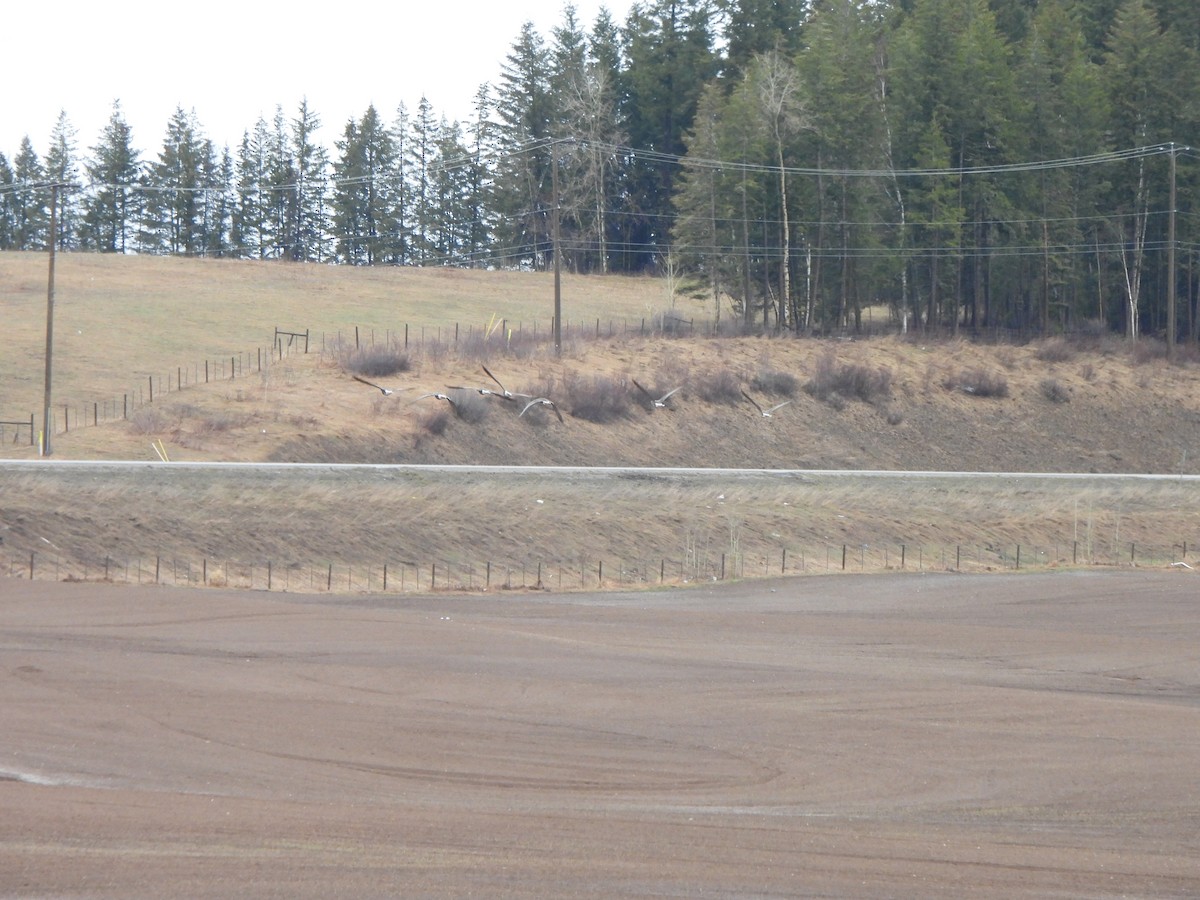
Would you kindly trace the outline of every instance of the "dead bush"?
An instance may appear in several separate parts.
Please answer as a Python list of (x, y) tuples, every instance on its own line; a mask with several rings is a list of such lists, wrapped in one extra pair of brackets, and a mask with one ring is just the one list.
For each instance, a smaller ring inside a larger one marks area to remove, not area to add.
[(134, 431), (141, 434), (159, 434), (170, 425), (170, 419), (162, 408), (150, 405), (135, 410), (129, 417), (129, 427)]
[(629, 415), (632, 404), (629, 378), (613, 378), (606, 375), (594, 375), (589, 377), (573, 374), (563, 377), (563, 390), (567, 405), (573, 416), (599, 424), (608, 423)]
[(813, 397), (836, 407), (838, 400), (856, 399), (873, 404), (890, 398), (892, 390), (892, 372), (882, 367), (875, 369), (856, 363), (839, 363), (833, 354), (827, 354), (818, 361), (815, 374), (804, 386), (804, 390)]
[(1051, 363), (1061, 363), (1070, 361), (1075, 355), (1075, 348), (1064, 338), (1058, 337), (1042, 341), (1035, 350), (1035, 356), (1039, 361)]
[(798, 389), (799, 382), (795, 374), (768, 367), (758, 369), (751, 381), (751, 385), (756, 391), (771, 395), (780, 395), (788, 397), (793, 397)]
[(452, 398), (454, 413), (458, 418), (471, 424), (476, 424), (483, 421), (489, 412), (492, 401), (472, 390), (452, 389), (446, 394)]
[(1055, 378), (1046, 378), (1041, 381), (1039, 386), (1042, 396), (1049, 401), (1056, 403), (1065, 403), (1070, 401), (1070, 393), (1067, 387), (1059, 380)]
[(974, 396), (988, 398), (1001, 398), (1009, 396), (1009, 388), (1007, 379), (1003, 374), (996, 372), (990, 372), (981, 368), (974, 368), (961, 371), (957, 376), (952, 376), (946, 379), (944, 386), (947, 390), (959, 391)]
[(354, 347), (345, 342), (335, 343), (332, 351), (334, 360), (345, 371), (365, 377), (385, 377), (411, 370), (411, 360), (408, 353), (393, 345), (387, 344), (375, 344), (363, 347)]
[(699, 373), (688, 388), (706, 402), (734, 406), (742, 402), (742, 381), (735, 372), (726, 367)]
[(442, 436), (450, 426), (452, 415), (450, 411), (443, 406), (426, 412), (420, 420), (420, 424), (424, 431), (433, 436)]

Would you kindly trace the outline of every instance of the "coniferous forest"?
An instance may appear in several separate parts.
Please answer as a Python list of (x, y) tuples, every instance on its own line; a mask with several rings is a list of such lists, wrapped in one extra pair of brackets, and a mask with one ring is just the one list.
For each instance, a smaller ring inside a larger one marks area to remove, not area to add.
[(0, 153), (0, 249), (81, 251), (289, 260), (336, 264), (546, 269), (555, 263), (579, 273), (660, 273), (691, 295), (711, 299), (713, 314), (757, 327), (810, 332), (859, 327), (864, 309), (885, 305), (908, 330), (1010, 329), (1029, 334), (1090, 330), (1200, 337), (1200, 150), (1200, 30), (1200, 4), (1186, 0), (644, 0), (620, 23), (604, 10), (588, 25), (568, 6), (550, 35), (524, 25), (490, 85), (480, 86), (468, 121), (449, 121), (426, 102), (385, 112), (372, 107), (341, 125), (333, 147), (316, 143), (320, 112), (307, 106), (249, 124), (237, 147), (217, 147), (194, 116), (177, 109), (154, 153), (138, 151), (118, 101), (96, 142), (84, 148), (64, 112), (41, 153), (27, 137), (11, 159)]

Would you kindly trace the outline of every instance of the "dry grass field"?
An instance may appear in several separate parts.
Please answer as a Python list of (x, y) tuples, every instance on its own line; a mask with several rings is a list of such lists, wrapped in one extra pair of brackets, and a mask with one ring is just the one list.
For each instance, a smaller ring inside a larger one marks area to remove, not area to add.
[[(1200, 541), (1192, 481), (919, 480), (627, 479), (558, 480), (538, 474), (472, 479), (459, 475), (302, 472), (249, 479), (181, 470), (180, 463), (229, 461), (612, 466), (1195, 475), (1200, 471), (1200, 369), (1185, 351), (1176, 365), (1117, 340), (998, 346), (892, 337), (857, 341), (663, 335), (650, 327), (665, 314), (702, 320), (703, 305), (681, 301), (671, 310), (657, 281), (647, 278), (565, 278), (565, 353), (557, 358), (547, 338), (553, 279), (545, 275), (444, 270), (352, 270), (324, 266), (67, 255), (57, 263), (55, 415), (70, 427), (52, 436), (52, 460), (170, 460), (174, 469), (96, 475), (47, 467), (3, 472), (0, 557), (10, 572), (28, 569), (30, 553), (42, 556), (39, 573), (86, 577), (170, 559), (173, 582), (194, 581), (207, 562), (267, 567), (315, 585), (317, 565), (345, 566), (344, 587), (382, 586), (382, 565), (398, 569), (440, 566), (450, 586), (478, 587), (489, 562), (504, 567), (503, 583), (533, 584), (539, 563), (555, 574), (542, 584), (584, 587), (605, 564), (615, 583), (837, 569), (868, 570), (917, 564), (968, 570), (1013, 568), (1021, 545), (1024, 565), (1088, 562), (1166, 564)], [(0, 253), (0, 297), (6, 340), (0, 362), (0, 415), (17, 421), (40, 409), (45, 319), (45, 256)], [(484, 366), (514, 390), (554, 397), (565, 417), (449, 387), (496, 388)], [(389, 397), (352, 379), (350, 365), (364, 356), (402, 357), (406, 369), (370, 378), (395, 390)], [(8, 427), (0, 456), (33, 461), (28, 428)], [(309, 352), (270, 350), (276, 327), (310, 333)], [(678, 387), (663, 410), (644, 406), (634, 379), (657, 396)], [(770, 420), (759, 416), (741, 391), (768, 405), (788, 401)], [(460, 415), (444, 400), (418, 397), (432, 390), (456, 395)], [(160, 384), (152, 404), (144, 381)]]

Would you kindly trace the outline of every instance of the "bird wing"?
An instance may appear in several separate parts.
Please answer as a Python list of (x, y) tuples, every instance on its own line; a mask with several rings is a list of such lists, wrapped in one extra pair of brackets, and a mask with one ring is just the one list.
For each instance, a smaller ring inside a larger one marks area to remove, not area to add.
[(535, 406), (547, 406), (551, 408), (561, 423), (565, 424), (565, 420), (555, 404), (547, 398), (538, 397), (530, 400), (524, 407), (519, 415), (522, 416), (531, 408)]
[(357, 375), (352, 375), (353, 379), (381, 391), (385, 394), (389, 393), (388, 389), (365, 379)]
[(743, 390), (740, 391), (743, 397), (754, 405), (757, 410), (762, 414), (764, 412), (761, 406), (751, 397)]
[(773, 412), (789, 404), (792, 400), (786, 400), (774, 406), (770, 407), (767, 411), (769, 413)]
[(660, 398), (659, 402), (665, 401), (675, 393), (680, 390), (682, 386), (680, 386), (673, 389), (665, 394)]
[(630, 379), (637, 389), (648, 398), (653, 399), (653, 395), (644, 387), (637, 382), (636, 379)]
[(490, 371), (486, 366), (487, 365), (482, 365), (482, 369), (488, 376), (492, 380), (499, 385), (502, 391), (506, 391), (502, 382), (492, 373)]

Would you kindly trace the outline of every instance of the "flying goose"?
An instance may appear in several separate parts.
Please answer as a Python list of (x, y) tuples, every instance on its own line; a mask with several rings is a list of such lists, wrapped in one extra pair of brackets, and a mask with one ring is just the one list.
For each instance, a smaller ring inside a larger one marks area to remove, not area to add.
[(682, 386), (675, 388), (658, 398), (654, 398), (653, 394), (634, 379), (630, 379), (637, 389), (652, 403), (652, 409), (662, 408), (666, 408), (666, 400), (675, 393), (680, 390)]
[(551, 408), (561, 423), (566, 424), (558, 408), (554, 402), (547, 398), (534, 398), (527, 403), (519, 415), (519, 417), (524, 415), (529, 409), (535, 406), (542, 406)]
[(762, 417), (766, 418), (770, 418), (775, 411), (789, 404), (792, 400), (786, 400), (768, 408), (764, 409), (751, 397), (742, 389), (741, 393), (748, 401), (752, 403), (759, 412)]
[[(379, 390), (385, 397), (391, 395), (396, 392), (393, 390), (367, 380), (357, 375), (352, 375), (352, 378), (357, 381)], [(403, 388), (400, 390), (407, 390), (407, 388)]]
[(501, 391), (500, 395), (506, 399), (527, 398), (531, 398), (532, 395), (521, 393), (516, 393), (509, 391), (497, 377), (483, 364), (482, 368), (485, 373), (500, 387)]
[(444, 400), (450, 403), (452, 407), (457, 412), (458, 407), (457, 403), (453, 398), (446, 394), (438, 392), (429, 392), (415, 398), (414, 402), (431, 397), (440, 400)]
[(485, 397), (491, 396), (503, 400), (515, 403), (517, 395), (507, 394), (485, 387), (470, 387), (454, 385), (447, 385), (447, 389), (475, 392)]

